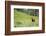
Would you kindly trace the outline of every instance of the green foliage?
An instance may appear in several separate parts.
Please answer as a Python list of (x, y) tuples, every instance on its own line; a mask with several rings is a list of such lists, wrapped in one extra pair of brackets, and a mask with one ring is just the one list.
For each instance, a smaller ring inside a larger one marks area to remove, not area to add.
[(21, 12), (22, 12), (29, 15), (29, 14), (35, 16), (33, 15), (38, 16), (39, 16), (38, 12), (39, 14), (39, 9), (21, 9), (15, 8), (14, 10)]
[[(35, 27), (33, 26), (37, 27), (39, 23), (38, 18), (39, 20), (38, 16), (33, 16), (29, 14), (26, 14), (26, 13), (15, 10), (14, 11), (14, 26), (19, 27)], [(32, 16), (35, 20), (35, 22), (32, 22)], [(33, 23), (34, 23), (34, 24), (33, 25)]]

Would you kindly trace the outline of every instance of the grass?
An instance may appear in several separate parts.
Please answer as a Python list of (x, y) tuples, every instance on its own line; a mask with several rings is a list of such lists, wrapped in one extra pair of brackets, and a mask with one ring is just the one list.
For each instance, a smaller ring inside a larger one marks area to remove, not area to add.
[[(39, 22), (38, 19), (39, 19), (38, 16), (33, 16), (27, 15), (27, 14), (22, 12), (14, 11), (14, 26), (17, 27), (37, 27), (39, 23), (37, 22)], [(34, 25), (32, 21), (32, 20), (32, 16), (35, 20)]]

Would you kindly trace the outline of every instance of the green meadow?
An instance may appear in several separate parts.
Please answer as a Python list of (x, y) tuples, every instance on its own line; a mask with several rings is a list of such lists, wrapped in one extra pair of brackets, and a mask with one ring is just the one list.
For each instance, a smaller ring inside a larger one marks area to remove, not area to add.
[[(39, 21), (38, 22), (39, 18), (38, 16), (27, 15), (29, 14), (24, 13), (21, 11), (14, 10), (14, 27), (38, 27)], [(32, 22), (32, 16), (35, 20), (35, 22)]]

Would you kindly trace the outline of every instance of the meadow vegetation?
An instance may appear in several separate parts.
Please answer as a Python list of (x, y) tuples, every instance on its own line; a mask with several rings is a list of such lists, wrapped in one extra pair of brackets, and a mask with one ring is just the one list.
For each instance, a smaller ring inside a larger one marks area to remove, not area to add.
[[(24, 11), (19, 11), (15, 9), (14, 10), (14, 27), (37, 27), (39, 23), (39, 17), (37, 16), (33, 16), (32, 14), (28, 13), (29, 14), (25, 13), (24, 12)], [(32, 22), (32, 16), (35, 20), (35, 22)], [(26, 12), (27, 11), (25, 11), (25, 12)], [(33, 25), (33, 23), (34, 23), (34, 24)]]

